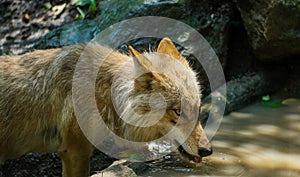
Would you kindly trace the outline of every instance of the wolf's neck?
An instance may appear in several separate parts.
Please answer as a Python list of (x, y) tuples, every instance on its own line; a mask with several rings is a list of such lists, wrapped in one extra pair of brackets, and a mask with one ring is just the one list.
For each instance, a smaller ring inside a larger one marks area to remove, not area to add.
[(105, 59), (100, 68), (96, 82), (96, 96), (98, 109), (100, 114), (109, 128), (117, 134), (122, 135), (124, 131), (123, 129), (124, 125), (124, 121), (120, 117), (129, 104), (129, 97), (133, 89), (134, 83), (134, 68), (132, 59), (129, 57), (116, 52), (114, 52)]

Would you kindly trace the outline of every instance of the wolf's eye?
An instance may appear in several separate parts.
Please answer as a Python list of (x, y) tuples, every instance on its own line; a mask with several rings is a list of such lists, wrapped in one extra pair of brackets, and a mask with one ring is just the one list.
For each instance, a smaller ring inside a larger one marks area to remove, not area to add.
[(181, 109), (174, 109), (174, 111), (178, 117), (179, 116), (181, 115)]

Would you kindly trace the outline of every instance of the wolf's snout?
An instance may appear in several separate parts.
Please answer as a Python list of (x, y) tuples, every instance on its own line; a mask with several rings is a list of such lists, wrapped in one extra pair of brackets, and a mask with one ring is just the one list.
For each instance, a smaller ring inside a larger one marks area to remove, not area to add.
[(211, 155), (213, 153), (213, 149), (211, 147), (209, 148), (201, 148), (198, 150), (198, 154), (202, 157), (205, 157)]

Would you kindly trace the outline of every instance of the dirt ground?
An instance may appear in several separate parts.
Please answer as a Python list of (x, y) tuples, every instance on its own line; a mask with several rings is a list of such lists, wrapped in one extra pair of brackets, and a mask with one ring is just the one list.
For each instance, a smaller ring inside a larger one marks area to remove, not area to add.
[[(78, 11), (76, 6), (71, 5), (70, 1), (62, 0), (41, 0), (37, 1), (21, 0), (1, 0), (0, 3), (0, 55), (7, 54), (19, 54), (24, 53), (25, 49), (31, 48), (36, 41), (44, 36), (49, 32), (57, 27), (70, 22), (80, 19), (80, 15)], [(79, 7), (83, 10), (87, 9), (88, 5), (84, 7)]]

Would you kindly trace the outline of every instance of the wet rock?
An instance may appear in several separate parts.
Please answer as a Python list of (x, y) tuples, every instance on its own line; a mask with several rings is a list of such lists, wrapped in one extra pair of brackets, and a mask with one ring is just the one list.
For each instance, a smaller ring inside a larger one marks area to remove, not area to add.
[(126, 165), (125, 164), (126, 161), (122, 160), (118, 160), (120, 161), (115, 161), (112, 165), (97, 174), (90, 176), (93, 177), (110, 177), (114, 176), (131, 177), (137, 177), (136, 173), (130, 168)]
[[(27, 154), (15, 159), (7, 160), (0, 168), (0, 176), (7, 177), (15, 176), (20, 177), (36, 177), (45, 176), (43, 177), (50, 176), (61, 176), (62, 170), (62, 166), (60, 157), (55, 153), (27, 153)], [(91, 160), (91, 172), (100, 171), (112, 164), (115, 159), (111, 158), (104, 154), (99, 151), (95, 151), (93, 156)]]
[(82, 43), (90, 41), (95, 37), (94, 33), (98, 31), (99, 31), (97, 27), (97, 21), (91, 20), (86, 20), (82, 21), (76, 21), (73, 23), (67, 24), (57, 28), (51, 32), (46, 35), (45, 38), (43, 38), (35, 44), (35, 48), (39, 49), (54, 48), (65, 46), (77, 43)]
[[(226, 96), (217, 90), (210, 95), (206, 97), (202, 100), (202, 105), (200, 115), (202, 124), (205, 125), (211, 111), (216, 113), (221, 111), (222, 113), (220, 105), (226, 104), (225, 111), (225, 115), (233, 111), (240, 109), (261, 97), (266, 93), (271, 94), (277, 91), (282, 88), (282, 86), (286, 83), (286, 79), (287, 75), (286, 68), (280, 67), (271, 66), (270, 69), (265, 69), (262, 71), (253, 72), (251, 73), (247, 73), (242, 76), (238, 78), (233, 79), (227, 82), (223, 87), (227, 88), (226, 89)], [(216, 104), (212, 105), (211, 100), (212, 96), (217, 96)]]
[(207, 1), (201, 0), (203, 1), (191, 1), (189, 5), (191, 10), (189, 18), (185, 19), (184, 22), (185, 22), (198, 30), (205, 38), (211, 45), (218, 56), (221, 63), (224, 69), (226, 63), (227, 56), (228, 50), (228, 45), (229, 35), (231, 28), (230, 21), (233, 15), (234, 11), (234, 6), (231, 2), (223, 1), (222, 3), (219, 1)]
[(35, 177), (48, 175), (49, 176), (59, 176), (61, 173), (61, 165), (60, 158), (54, 153), (29, 153), (27, 154), (22, 156), (18, 158), (5, 161), (5, 162), (2, 166), (2, 172), (4, 177), (9, 176), (28, 176)]
[(140, 175), (144, 173), (149, 170), (149, 165), (147, 163), (143, 162), (127, 162), (126, 165), (130, 168), (138, 175)]
[(227, 64), (226, 69), (226, 79), (229, 80), (233, 79), (237, 77), (253, 71), (255, 70), (259, 64), (259, 63), (254, 55), (248, 40), (246, 30), (244, 26), (239, 12), (236, 9), (234, 17), (231, 21), (231, 34), (228, 46), (229, 47), (228, 54), (228, 59), (226, 63)]
[(163, 16), (175, 18), (183, 15), (177, 15), (185, 13), (175, 13), (178, 12), (182, 12), (185, 6), (183, 2), (175, 1), (169, 1), (157, 2), (137, 0), (119, 1), (113, 0), (115, 1), (103, 1), (100, 6), (101, 12), (102, 12), (100, 16), (93, 20), (87, 20), (77, 21), (57, 29), (50, 33), (41, 41), (35, 47), (41, 49), (47, 48), (58, 47), (79, 43), (91, 41), (97, 34), (110, 26), (123, 20), (135, 17), (153, 15), (159, 16)]
[[(291, 97), (293, 97), (300, 98), (300, 76), (300, 62), (294, 62), (290, 64), (289, 73), (289, 77), (287, 77), (287, 82), (284, 86), (283, 84), (283, 89), (282, 89), (280, 94), (285, 96), (286, 98)], [(295, 61), (297, 61), (296, 59)]]
[[(268, 0), (263, 1), (261, 0), (235, 0), (244, 22), (245, 27), (252, 47), (256, 56), (260, 59), (264, 61), (272, 61), (291, 57), (300, 55), (300, 0), (278, 0), (280, 1)], [(295, 59), (300, 57), (294, 57)]]

